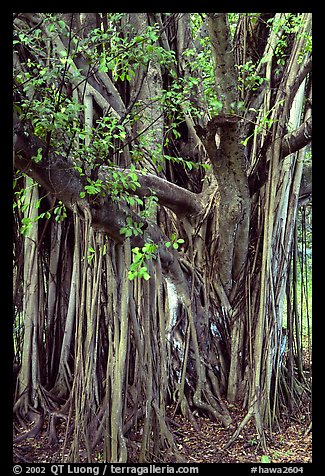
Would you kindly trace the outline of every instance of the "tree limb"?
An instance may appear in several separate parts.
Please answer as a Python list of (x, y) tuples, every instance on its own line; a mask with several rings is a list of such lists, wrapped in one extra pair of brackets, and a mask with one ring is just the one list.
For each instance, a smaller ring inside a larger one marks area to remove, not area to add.
[[(282, 158), (283, 158), (301, 149), (311, 142), (312, 138), (312, 119), (310, 116), (299, 128), (292, 132), (285, 135), (282, 140)], [(257, 167), (250, 175), (248, 180), (249, 182), (250, 196), (253, 196), (256, 191), (262, 187), (266, 182), (268, 175), (268, 170), (269, 164), (266, 160), (266, 153), (272, 143), (267, 141), (261, 151), (261, 159)]]
[[(127, 226), (127, 218), (131, 217), (133, 222), (143, 222), (143, 233), (137, 236), (132, 235), (130, 239), (132, 247), (142, 247), (149, 239), (158, 245), (158, 252), (164, 273), (170, 277), (185, 302), (189, 302), (189, 289), (179, 262), (177, 250), (167, 249), (165, 244), (169, 239), (155, 223), (147, 222), (141, 218), (122, 202), (113, 202), (110, 196), (102, 197), (95, 205), (80, 197), (80, 192), (84, 190), (84, 182), (71, 163), (60, 156), (50, 157), (43, 157), (39, 163), (33, 160), (40, 147), (45, 151), (45, 144), (38, 138), (24, 131), (19, 121), (14, 128), (14, 167), (31, 177), (58, 198), (70, 209), (82, 216), (90, 213), (92, 227), (97, 231), (107, 233), (115, 242), (122, 242), (126, 237), (120, 233), (121, 228)], [(150, 173), (149, 176), (142, 175), (144, 186), (149, 191), (149, 185), (157, 186), (158, 190), (157, 196), (161, 195), (161, 201), (172, 206), (173, 193), (176, 187), (179, 192), (180, 187), (173, 184), (165, 183), (162, 179), (156, 180)], [(176, 209), (180, 210), (181, 204), (176, 200)], [(168, 188), (170, 186), (171, 197), (167, 200)]]
[[(45, 155), (46, 145), (41, 139), (33, 135), (26, 127), (24, 128), (18, 119), (14, 119), (14, 147), (15, 157), (14, 166), (33, 178), (63, 202), (68, 208), (73, 209), (75, 205), (84, 208), (88, 206), (87, 200), (80, 198), (80, 194), (84, 189), (85, 181), (73, 167), (73, 163), (57, 154), (52, 154), (48, 157), (43, 155), (42, 160), (36, 163), (33, 159), (38, 153), (39, 147)], [(141, 197), (149, 196), (155, 193), (160, 204), (170, 209), (180, 217), (199, 214), (203, 209), (201, 197), (166, 180), (149, 173), (137, 173), (138, 180), (141, 185), (134, 193)], [(107, 196), (107, 200), (92, 210), (93, 224), (107, 232), (115, 239), (121, 240), (122, 238), (119, 232), (120, 228), (125, 225), (126, 215), (132, 211), (126, 208), (122, 211), (122, 203), (118, 206)], [(109, 167), (101, 167), (98, 177), (103, 180), (107, 179)], [(126, 173), (131, 171), (121, 169), (117, 169)], [(112, 214), (116, 215), (113, 219)]]
[[(141, 186), (135, 190), (127, 190), (131, 194), (135, 194), (141, 197), (147, 197), (153, 195), (157, 196), (159, 204), (163, 205), (171, 210), (180, 218), (191, 215), (199, 215), (203, 210), (203, 205), (201, 196), (153, 174), (136, 170), (137, 179)], [(131, 172), (129, 169), (124, 169), (116, 167), (112, 167), (102, 166), (99, 171), (98, 176), (103, 181), (107, 180), (108, 172), (114, 170), (125, 173), (126, 175)]]
[(294, 131), (285, 135), (282, 141), (282, 153), (283, 158), (290, 154), (291, 154), (301, 149), (311, 142), (312, 138), (312, 118), (310, 117), (297, 129)]
[(228, 113), (232, 110), (236, 111), (238, 100), (238, 87), (237, 72), (235, 67), (233, 49), (230, 36), (230, 30), (226, 13), (207, 13), (207, 22), (208, 30), (211, 42), (211, 48), (217, 97), (222, 103), (222, 111)]

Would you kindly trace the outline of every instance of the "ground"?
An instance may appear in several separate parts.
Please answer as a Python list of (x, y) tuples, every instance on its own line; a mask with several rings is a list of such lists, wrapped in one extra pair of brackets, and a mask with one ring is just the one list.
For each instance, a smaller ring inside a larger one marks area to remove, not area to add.
[[(262, 449), (258, 442), (255, 427), (253, 421), (248, 423), (231, 448), (225, 449), (226, 444), (235, 428), (235, 424), (240, 422), (245, 413), (239, 409), (233, 408), (234, 424), (231, 428), (225, 429), (219, 423), (200, 417), (196, 418), (201, 431), (196, 431), (189, 422), (179, 415), (175, 415), (170, 421), (171, 427), (174, 433), (178, 449), (182, 456), (182, 463), (257, 463), (267, 459), (267, 462), (278, 463), (310, 463), (312, 459), (312, 433), (310, 429), (310, 413), (302, 414), (296, 419), (284, 419), (280, 429), (267, 434), (268, 454), (264, 454)], [(47, 440), (47, 431), (45, 427), (36, 439), (26, 439), (14, 445), (14, 463), (28, 462), (33, 463), (64, 463), (62, 452), (64, 437), (64, 429), (60, 433), (59, 444), (49, 446)], [(102, 453), (99, 447), (95, 449), (93, 462), (103, 462)], [(81, 449), (80, 462), (86, 461), (85, 454)], [(137, 444), (137, 435), (133, 435), (133, 449)], [(169, 456), (167, 462), (172, 462)], [(129, 454), (132, 455), (132, 448)], [(158, 463), (163, 461), (154, 461)]]
[[(266, 456), (261, 447), (258, 443), (255, 426), (253, 421), (249, 422), (233, 445), (227, 449), (224, 448), (234, 430), (225, 430), (219, 423), (200, 418), (199, 421), (201, 431), (199, 433), (194, 430), (188, 422), (180, 422), (179, 439), (179, 448), (186, 456), (188, 463), (250, 463), (261, 462), (262, 457), (268, 456), (268, 461), (274, 463), (308, 463), (312, 461), (312, 437), (311, 432), (306, 433), (308, 425), (303, 417), (299, 422), (290, 421), (284, 422), (282, 428), (271, 435), (268, 433), (267, 437), (268, 441), (268, 452)], [(236, 412), (236, 419), (239, 423), (244, 415), (242, 412)]]

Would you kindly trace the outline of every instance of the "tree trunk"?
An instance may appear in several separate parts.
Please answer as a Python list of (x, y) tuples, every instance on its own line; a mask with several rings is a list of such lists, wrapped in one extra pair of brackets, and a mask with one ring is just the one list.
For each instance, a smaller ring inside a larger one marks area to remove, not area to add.
[(32, 179), (26, 177), (25, 186), (26, 193), (25, 202), (27, 206), (23, 219), (27, 227), (24, 243), (23, 305), (24, 325), (24, 339), (23, 343), (21, 367), (18, 376), (18, 388), (17, 393), (18, 399), (14, 407), (22, 417), (28, 416), (30, 410), (37, 411), (40, 404), (38, 391), (40, 383), (40, 364), (39, 360), (40, 344), (39, 311), (39, 292), (38, 246), (38, 224), (36, 220), (37, 214), (36, 204), (38, 199), (38, 187)]

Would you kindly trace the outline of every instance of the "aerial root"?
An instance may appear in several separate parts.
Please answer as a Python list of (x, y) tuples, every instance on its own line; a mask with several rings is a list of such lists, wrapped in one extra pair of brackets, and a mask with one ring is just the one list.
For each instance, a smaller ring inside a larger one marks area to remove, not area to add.
[[(58, 441), (56, 433), (56, 424), (59, 417), (67, 420), (67, 415), (64, 413), (66, 405), (60, 411), (56, 411), (57, 403), (50, 393), (40, 386), (37, 395), (39, 403), (38, 408), (34, 408), (28, 399), (28, 393), (24, 392), (17, 401), (14, 407), (14, 416), (18, 422), (26, 431), (13, 439), (13, 443), (18, 443), (26, 439), (37, 437), (43, 426), (46, 417), (48, 414), (48, 433), (49, 443), (55, 444)], [(28, 427), (32, 424), (31, 428)]]
[(44, 416), (43, 413), (38, 412), (33, 409), (33, 413), (36, 415), (34, 420), (34, 424), (32, 428), (26, 432), (14, 438), (13, 442), (16, 443), (20, 442), (28, 438), (33, 438), (37, 436), (41, 429), (43, 425), (44, 420)]
[(236, 440), (243, 429), (249, 421), (253, 415), (253, 408), (251, 408), (247, 413), (242, 421), (233, 434), (228, 441), (224, 447), (226, 449), (228, 449), (235, 441)]
[(226, 449), (230, 447), (236, 440), (243, 429), (245, 427), (252, 417), (254, 417), (255, 421), (256, 428), (261, 445), (264, 452), (268, 451), (267, 450), (265, 435), (259, 411), (258, 409), (254, 408), (254, 405), (252, 405), (238, 427), (237, 428), (224, 447)]

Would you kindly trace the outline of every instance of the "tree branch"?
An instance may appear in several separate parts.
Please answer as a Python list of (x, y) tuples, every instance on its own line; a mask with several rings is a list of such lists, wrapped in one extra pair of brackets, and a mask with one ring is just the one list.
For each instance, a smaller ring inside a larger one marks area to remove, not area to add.
[[(165, 206), (171, 210), (180, 218), (191, 215), (199, 215), (203, 210), (203, 205), (201, 196), (168, 181), (153, 174), (136, 170), (137, 178), (141, 186), (135, 190), (127, 190), (131, 194), (135, 194), (141, 197), (147, 197), (153, 195), (157, 196), (159, 204)], [(98, 178), (104, 181), (107, 180), (108, 172), (114, 170), (125, 173), (126, 175), (131, 172), (129, 169), (124, 169), (116, 167), (112, 167), (102, 166), (99, 171)]]
[[(143, 233), (137, 236), (132, 235), (130, 239), (132, 247), (142, 247), (149, 239), (158, 245), (158, 252), (164, 273), (170, 277), (185, 301), (189, 303), (189, 289), (180, 266), (177, 250), (167, 249), (165, 245), (168, 238), (156, 223), (146, 222), (122, 202), (117, 203), (112, 201), (110, 196), (100, 197), (99, 203), (91, 204), (84, 198), (80, 198), (80, 192), (84, 190), (84, 183), (78, 172), (73, 168), (73, 164), (66, 160), (62, 156), (43, 157), (39, 163), (32, 159), (37, 155), (39, 147), (45, 152), (45, 143), (25, 130), (18, 121), (14, 127), (14, 167), (31, 177), (58, 198), (70, 209), (82, 216), (86, 214), (91, 216), (91, 225), (97, 231), (107, 233), (115, 242), (122, 242), (126, 237), (120, 233), (121, 228), (127, 226), (127, 218), (131, 217), (133, 222), (144, 222)], [(158, 195), (163, 202), (172, 206), (172, 196), (168, 199), (168, 186), (173, 193), (177, 189), (180, 193), (180, 188), (161, 179), (157, 181), (155, 177), (150, 174), (141, 176), (148, 193), (151, 185), (157, 187)], [(182, 200), (178, 196), (176, 209), (180, 210)]]
[[(311, 142), (312, 138), (312, 119), (310, 116), (299, 128), (292, 132), (285, 135), (282, 140), (282, 158), (283, 158), (301, 149)], [(249, 177), (249, 182), (250, 196), (253, 196), (256, 191), (262, 187), (266, 182), (268, 175), (268, 170), (269, 164), (266, 160), (266, 155), (267, 149), (271, 146), (272, 142), (265, 142), (265, 147), (263, 146), (261, 153), (261, 158), (256, 169), (253, 170)]]
[(311, 142), (312, 138), (312, 118), (310, 117), (297, 129), (294, 131), (285, 135), (282, 141), (282, 153), (284, 157), (297, 151), (301, 149)]
[[(39, 138), (34, 135), (16, 118), (14, 122), (14, 147), (15, 157), (14, 166), (30, 176), (61, 200), (68, 208), (73, 209), (76, 204), (81, 209), (89, 207), (87, 200), (80, 198), (80, 194), (84, 189), (85, 181), (74, 168), (72, 162), (57, 154), (51, 154), (51, 156), (45, 156), (46, 144)], [(141, 185), (134, 193), (141, 197), (149, 196), (155, 193), (160, 204), (170, 209), (180, 217), (199, 214), (204, 208), (200, 196), (152, 174), (137, 172), (138, 180)], [(113, 203), (108, 196), (106, 201), (95, 207), (92, 211), (94, 224), (108, 233), (115, 239), (121, 240), (120, 228), (125, 225), (126, 215), (133, 213), (125, 206), (123, 210), (122, 204)], [(101, 167), (99, 174), (100, 179), (107, 180), (109, 167)], [(42, 160), (36, 163), (32, 158), (38, 155), (39, 148), (43, 151)], [(127, 173), (131, 171), (124, 169), (116, 169)], [(134, 217), (134, 222), (139, 220)], [(113, 213), (117, 217), (111, 217)]]
[(237, 73), (234, 62), (234, 57), (229, 26), (226, 13), (207, 13), (207, 21), (208, 31), (211, 42), (211, 48), (214, 71), (214, 75), (218, 100), (222, 102), (222, 111), (228, 113), (232, 110), (236, 111), (238, 100), (238, 84)]

